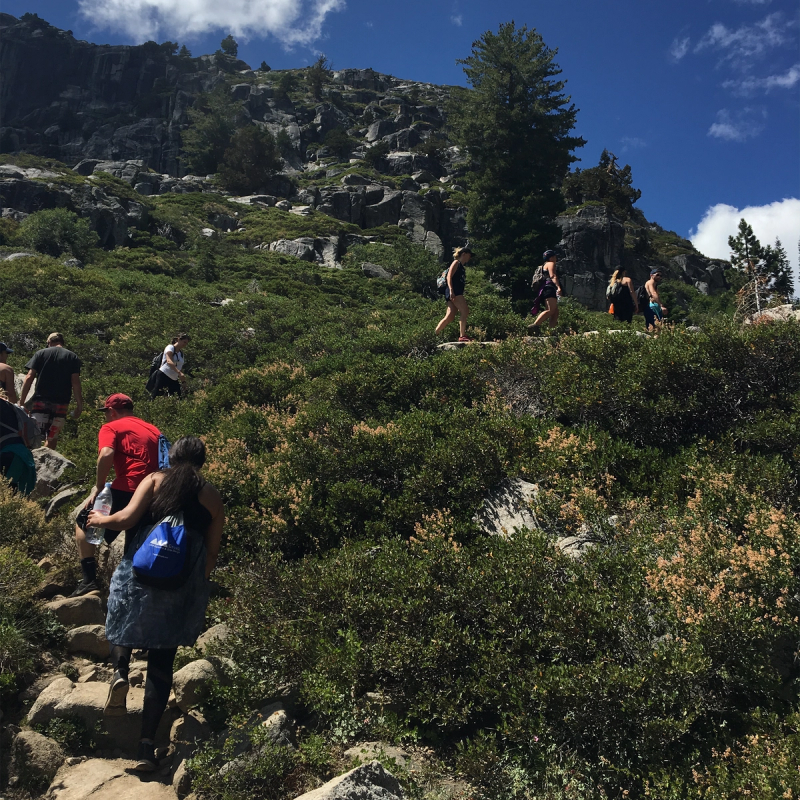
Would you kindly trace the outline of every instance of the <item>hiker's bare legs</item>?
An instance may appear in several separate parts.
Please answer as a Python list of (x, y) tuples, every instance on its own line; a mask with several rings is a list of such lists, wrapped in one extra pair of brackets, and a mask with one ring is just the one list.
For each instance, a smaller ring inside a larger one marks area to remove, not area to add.
[(548, 319), (550, 328), (554, 328), (557, 324), (559, 312), (557, 299), (549, 296), (546, 300), (547, 308), (539, 314), (533, 324), (537, 326)]
[(441, 333), (455, 318), (457, 312), (459, 315), (460, 337), (466, 337), (467, 323), (467, 319), (469, 312), (467, 303), (463, 295), (459, 295), (447, 301), (447, 311), (444, 318), (440, 321), (436, 328), (436, 333)]
[(457, 295), (451, 302), (454, 304), (459, 316), (460, 335), (462, 338), (466, 337), (467, 325), (467, 320), (469, 313), (468, 305), (464, 296), (462, 295)]
[(455, 318), (456, 312), (456, 308), (452, 301), (448, 300), (446, 313), (444, 317), (437, 326), (435, 331), (437, 334), (444, 330)]

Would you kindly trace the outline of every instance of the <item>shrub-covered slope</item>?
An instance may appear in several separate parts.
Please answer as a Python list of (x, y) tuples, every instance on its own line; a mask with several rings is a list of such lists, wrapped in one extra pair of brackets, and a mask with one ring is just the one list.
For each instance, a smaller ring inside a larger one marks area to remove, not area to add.
[[(472, 786), (472, 796), (490, 798), (656, 797), (660, 798), (795, 797), (799, 789), (796, 650), (800, 557), (797, 499), (800, 331), (793, 323), (740, 329), (723, 316), (706, 317), (701, 333), (677, 329), (653, 338), (607, 332), (614, 320), (564, 302), (559, 341), (525, 342), (522, 321), (476, 270), (468, 270), (471, 332), (498, 345), (438, 353), (433, 330), (444, 309), (421, 293), (439, 267), (426, 250), (408, 242), (353, 244), (340, 270), (241, 245), (241, 238), (347, 235), (350, 230), (323, 214), (301, 217), (276, 209), (249, 209), (200, 193), (146, 199), (153, 226), (138, 230), (137, 248), (91, 249), (82, 269), (41, 253), (1, 262), (0, 337), (16, 350), (9, 361), (18, 371), (53, 329), (84, 359), (84, 393), (89, 407), (111, 392), (122, 391), (173, 440), (186, 432), (205, 436), (209, 449), (208, 476), (225, 494), (228, 520), (217, 579), (224, 587), (209, 616), (232, 626), (237, 675), (205, 700), (204, 711), (215, 726), (237, 725), (250, 709), (279, 694), (291, 697), (303, 725), (296, 757), (263, 748), (249, 766), (220, 775), (213, 747), (194, 763), (196, 787), (207, 798), (287, 797), (325, 777), (346, 743), (377, 739), (421, 744)], [(4, 494), (0, 506), (0, 585), (16, 587), (0, 603), (0, 646), (5, 708), (14, 708), (13, 685), (36, 661), (38, 648), (58, 648), (58, 629), (32, 611), (38, 560), (68, 525), (65, 512), (47, 527), (35, 508)], [(487, 536), (473, 519), (486, 498), (512, 477), (538, 484), (534, 529), (507, 539)], [(192, 335), (186, 358), (191, 390), (185, 400), (147, 398), (143, 388), (150, 359), (178, 329)], [(93, 473), (99, 419), (89, 412), (67, 425), (62, 447), (88, 485)], [(212, 216), (237, 212), (244, 232), (203, 236)], [(561, 551), (555, 542), (569, 535), (590, 543), (578, 560)], [(5, 254), (19, 249), (24, 223), (7, 225)], [(364, 260), (384, 265), (394, 279), (367, 278), (359, 268)], [(404, 776), (410, 797), (435, 797), (411, 774)]]

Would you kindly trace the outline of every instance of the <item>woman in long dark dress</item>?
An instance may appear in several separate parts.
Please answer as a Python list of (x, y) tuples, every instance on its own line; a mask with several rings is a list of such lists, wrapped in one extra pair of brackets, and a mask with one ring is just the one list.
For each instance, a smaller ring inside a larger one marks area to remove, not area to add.
[[(142, 521), (140, 532), (127, 550), (111, 581), (105, 634), (112, 647), (111, 657), (114, 670), (104, 714), (118, 717), (126, 713), (129, 663), (133, 649), (148, 650), (148, 663), (137, 770), (151, 771), (157, 768), (154, 749), (155, 734), (169, 698), (175, 657), (178, 646), (192, 646), (203, 629), (209, 594), (209, 576), (216, 563), (224, 521), (224, 506), (219, 492), (199, 475), (206, 458), (205, 444), (197, 437), (183, 437), (170, 450), (170, 469), (147, 476), (140, 484), (127, 508), (107, 517), (93, 511), (89, 516), (89, 525), (117, 530), (128, 530)], [(143, 584), (133, 574), (132, 557), (155, 522), (182, 514), (185, 527), (197, 537), (189, 550), (192, 563), (188, 579), (180, 588), (164, 589)]]

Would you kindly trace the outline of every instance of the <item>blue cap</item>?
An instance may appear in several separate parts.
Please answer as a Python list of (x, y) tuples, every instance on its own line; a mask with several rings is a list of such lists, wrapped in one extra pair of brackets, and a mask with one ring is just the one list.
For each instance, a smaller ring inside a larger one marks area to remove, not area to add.
[(663, 274), (663, 269), (661, 268), (655, 268), (655, 267), (650, 270), (650, 276), (661, 273)]
[(546, 250), (543, 255), (544, 262), (545, 261), (549, 261), (548, 260), (553, 257), (557, 257), (557, 255), (556, 251), (552, 250)]
[(0, 353), (4, 352), (13, 353), (13, 349), (9, 347), (6, 343), (2, 342), (0, 342)]

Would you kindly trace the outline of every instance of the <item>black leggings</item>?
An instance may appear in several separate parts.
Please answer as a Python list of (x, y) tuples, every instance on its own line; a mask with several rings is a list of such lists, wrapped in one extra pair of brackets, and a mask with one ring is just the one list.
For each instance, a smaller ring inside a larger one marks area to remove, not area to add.
[[(154, 740), (162, 716), (167, 705), (172, 685), (173, 669), (177, 648), (168, 649), (149, 649), (148, 654), (148, 663), (140, 738), (144, 740)], [(114, 669), (118, 671), (127, 680), (132, 649), (115, 645), (110, 653)]]
[(179, 380), (174, 380), (170, 378), (163, 372), (159, 370), (156, 376), (155, 385), (151, 393), (152, 400), (161, 395), (169, 396), (174, 394), (180, 397), (182, 394), (181, 384)]

